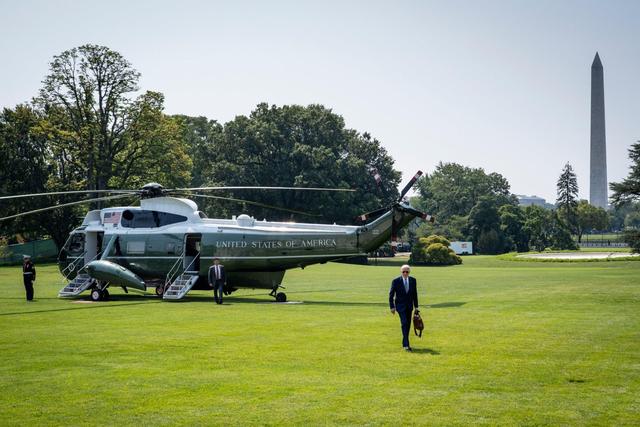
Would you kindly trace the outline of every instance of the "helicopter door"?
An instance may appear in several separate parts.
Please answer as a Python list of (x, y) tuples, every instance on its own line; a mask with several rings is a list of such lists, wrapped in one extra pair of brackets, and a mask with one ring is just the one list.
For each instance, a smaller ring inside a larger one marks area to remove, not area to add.
[(196, 272), (200, 270), (200, 261), (201, 239), (201, 234), (195, 235), (186, 235), (184, 243), (184, 252), (183, 267), (185, 271), (196, 271)]
[(104, 232), (85, 232), (85, 250), (84, 261), (85, 265), (96, 258), (99, 253), (100, 253), (103, 239)]

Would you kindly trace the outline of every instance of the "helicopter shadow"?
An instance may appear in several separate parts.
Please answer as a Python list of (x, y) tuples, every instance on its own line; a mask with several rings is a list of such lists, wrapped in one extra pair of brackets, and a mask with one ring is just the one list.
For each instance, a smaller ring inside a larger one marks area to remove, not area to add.
[(108, 302), (89, 302), (85, 305), (76, 305), (72, 307), (59, 308), (55, 308), (42, 310), (29, 310), (14, 312), (0, 313), (0, 317), (4, 316), (23, 315), (56, 312), (78, 310), (93, 309), (115, 307), (134, 306), (132, 305), (148, 304), (154, 302), (146, 300), (147, 301), (130, 302), (115, 304)]
[[(230, 304), (234, 303), (243, 304), (270, 304), (285, 305), (293, 303), (302, 303), (307, 305), (347, 307), (351, 306), (356, 307), (364, 306), (377, 307), (388, 307), (388, 302), (360, 302), (338, 301), (307, 300), (293, 301), (293, 300), (283, 303), (276, 302), (272, 300), (268, 300), (241, 296), (235, 297), (226, 297), (224, 300), (224, 304)], [(458, 307), (466, 304), (466, 302), (445, 302), (441, 303), (424, 306), (431, 309)], [(203, 302), (210, 303), (211, 298), (198, 298), (191, 299), (185, 298), (185, 302), (189, 301), (194, 302)]]

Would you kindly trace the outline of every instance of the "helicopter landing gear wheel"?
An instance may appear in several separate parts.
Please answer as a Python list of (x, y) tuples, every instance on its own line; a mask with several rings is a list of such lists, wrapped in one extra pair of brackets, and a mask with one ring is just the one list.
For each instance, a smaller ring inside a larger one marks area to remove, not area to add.
[(104, 289), (102, 292), (102, 300), (108, 300), (110, 295), (107, 289)]
[(164, 291), (164, 286), (156, 286), (155, 290), (155, 294), (160, 297), (163, 297)]
[(97, 289), (93, 289), (91, 292), (90, 297), (91, 295), (91, 300), (95, 302), (102, 300), (103, 296), (103, 294), (101, 290)]
[(287, 301), (287, 297), (285, 293), (283, 292), (278, 292), (276, 295), (276, 301), (279, 302), (285, 302)]

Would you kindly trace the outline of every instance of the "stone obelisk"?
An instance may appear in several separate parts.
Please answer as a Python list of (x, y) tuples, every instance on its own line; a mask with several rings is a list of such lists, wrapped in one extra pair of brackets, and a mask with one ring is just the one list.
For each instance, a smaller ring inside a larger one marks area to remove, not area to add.
[(606, 150), (605, 116), (604, 97), (603, 67), (597, 52), (591, 67), (591, 132), (590, 155), (590, 204), (607, 209), (608, 200)]

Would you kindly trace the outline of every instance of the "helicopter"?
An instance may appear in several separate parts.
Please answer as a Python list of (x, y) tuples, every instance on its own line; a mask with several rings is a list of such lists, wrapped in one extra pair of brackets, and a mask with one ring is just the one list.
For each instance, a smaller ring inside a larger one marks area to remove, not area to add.
[[(183, 189), (166, 189), (159, 183), (148, 183), (138, 190), (87, 190), (0, 197), (4, 199), (45, 195), (104, 192), (112, 195), (49, 207), (6, 217), (2, 220), (70, 205), (135, 196), (140, 197), (140, 206), (109, 207), (88, 212), (79, 226), (71, 232), (58, 257), (59, 270), (67, 282), (57, 295), (62, 298), (76, 297), (88, 290), (93, 301), (107, 300), (109, 296), (108, 287), (121, 287), (127, 294), (130, 289), (146, 292), (149, 287), (155, 287), (155, 294), (166, 300), (181, 300), (193, 289), (209, 289), (207, 273), (214, 259), (219, 259), (225, 266), (226, 276), (225, 293), (229, 294), (240, 288), (267, 289), (277, 302), (287, 302), (282, 283), (286, 270), (359, 256), (365, 256), (390, 239), (395, 244), (397, 231), (417, 217), (434, 223), (434, 218), (412, 207), (403, 198), (423, 173), (419, 170), (400, 193), (400, 197), (391, 205), (360, 216), (361, 225), (353, 225), (260, 221), (245, 214), (229, 219), (209, 219), (191, 199), (173, 196), (187, 192), (227, 189), (297, 190), (310, 191), (355, 191), (348, 189), (285, 187), (202, 187)], [(188, 194), (192, 196), (248, 202), (240, 199), (199, 194)]]

